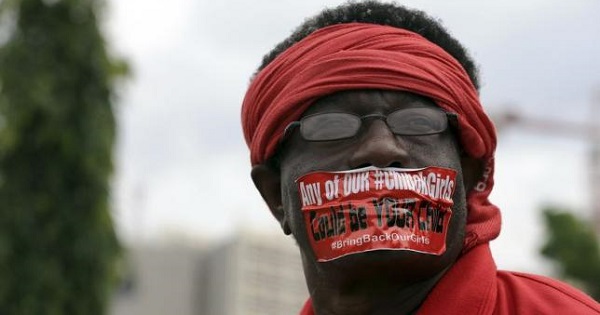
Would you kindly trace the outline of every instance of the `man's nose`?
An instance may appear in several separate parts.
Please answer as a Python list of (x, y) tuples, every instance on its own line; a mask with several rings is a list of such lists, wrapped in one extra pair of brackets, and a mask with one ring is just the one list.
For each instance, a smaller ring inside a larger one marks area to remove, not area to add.
[(384, 167), (406, 167), (410, 158), (406, 147), (391, 131), (384, 121), (380, 120), (375, 120), (366, 126), (366, 130), (359, 134), (359, 142), (355, 150), (351, 155), (349, 163), (352, 168), (356, 168), (369, 166)]

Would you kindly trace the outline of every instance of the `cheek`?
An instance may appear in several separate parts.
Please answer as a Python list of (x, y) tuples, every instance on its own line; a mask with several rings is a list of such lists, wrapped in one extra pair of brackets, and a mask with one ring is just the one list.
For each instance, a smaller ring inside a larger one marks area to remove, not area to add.
[(282, 174), (282, 196), (282, 200), (286, 217), (290, 226), (292, 233), (299, 244), (303, 249), (307, 249), (309, 246), (303, 216), (301, 210), (300, 200), (295, 181), (295, 178), (292, 179)]
[(432, 135), (433, 139), (429, 139), (415, 138), (406, 143), (407, 148), (413, 162), (418, 167), (437, 166), (450, 168), (456, 170), (461, 174), (461, 162), (458, 147), (454, 138), (451, 134), (441, 134), (439, 135)]
[(461, 252), (464, 241), (466, 223), (467, 219), (467, 213), (466, 192), (464, 188), (463, 178), (460, 166), (460, 164), (457, 169), (458, 173), (457, 180), (457, 185), (453, 199), (454, 203), (452, 210), (453, 212), (447, 240), (448, 252), (455, 256)]
[(334, 145), (330, 143), (311, 143), (303, 146), (299, 146), (292, 151), (287, 152), (284, 162), (287, 168), (291, 170), (289, 178), (292, 181), (310, 172), (326, 170), (329, 171), (346, 170), (350, 168), (348, 165), (348, 158), (353, 151), (350, 145), (342, 143), (338, 143)]

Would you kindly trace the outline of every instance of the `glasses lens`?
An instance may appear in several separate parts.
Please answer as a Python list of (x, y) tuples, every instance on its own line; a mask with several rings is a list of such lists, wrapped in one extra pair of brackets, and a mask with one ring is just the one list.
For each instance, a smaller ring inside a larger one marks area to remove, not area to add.
[(352, 114), (346, 113), (323, 113), (304, 117), (301, 121), (301, 133), (304, 139), (310, 141), (320, 141), (337, 140), (347, 138), (354, 136), (359, 129), (361, 123), (360, 118)]
[(395, 134), (402, 135), (425, 135), (443, 132), (447, 127), (447, 118), (445, 112), (434, 108), (409, 108), (396, 111), (387, 116), (387, 121), (388, 125)]

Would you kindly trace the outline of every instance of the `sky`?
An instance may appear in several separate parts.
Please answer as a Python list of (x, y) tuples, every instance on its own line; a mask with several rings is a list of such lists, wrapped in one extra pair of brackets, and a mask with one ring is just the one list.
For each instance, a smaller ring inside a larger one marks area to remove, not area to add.
[[(242, 136), (240, 120), (240, 106), (251, 75), (264, 55), (307, 17), (344, 1), (286, 0), (222, 1), (154, 0), (109, 0), (104, 23), (108, 42), (114, 54), (128, 61), (132, 68), (132, 77), (120, 88), (116, 112), (119, 125), (113, 191), (113, 212), (118, 233), (125, 244), (154, 242), (179, 238), (224, 239), (240, 229), (279, 232), (278, 226), (251, 182), (249, 153)], [(600, 2), (592, 0), (421, 1), (401, 1), (406, 6), (420, 9), (437, 18), (466, 46), (480, 67), (482, 80), (481, 101), (493, 116), (509, 108), (524, 115), (580, 123), (600, 118), (590, 118), (593, 89), (600, 86), (600, 18)], [(502, 209), (503, 229), (500, 237), (491, 244), (499, 268), (547, 273), (551, 267), (537, 255), (544, 233), (540, 212), (542, 205), (555, 204), (565, 206), (582, 215), (590, 216), (588, 176), (589, 143), (581, 139), (501, 125), (496, 158), (496, 184), (490, 200)]]

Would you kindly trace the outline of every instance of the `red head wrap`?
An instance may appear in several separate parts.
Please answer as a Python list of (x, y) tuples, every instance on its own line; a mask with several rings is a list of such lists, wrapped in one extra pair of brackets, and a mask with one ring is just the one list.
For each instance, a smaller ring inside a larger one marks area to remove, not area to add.
[(314, 32), (282, 53), (258, 74), (249, 87), (242, 106), (242, 121), (245, 138), (251, 152), (251, 161), (253, 165), (264, 163), (274, 154), (285, 127), (291, 122), (299, 119), (304, 111), (317, 99), (339, 91), (358, 89), (376, 89), (406, 91), (430, 97), (441, 109), (458, 114), (462, 147), (469, 156), (485, 161), (486, 165), (483, 178), (468, 195), (468, 214), (465, 247), (466, 251), (476, 244), (486, 242), (496, 237), (500, 230), (500, 214), (498, 208), (489, 202), (488, 197), (493, 186), (494, 154), (496, 143), (495, 128), (483, 110), (477, 92), (468, 75), (457, 61), (443, 49), (417, 34), (403, 29), (373, 24), (347, 23), (322, 28)]

